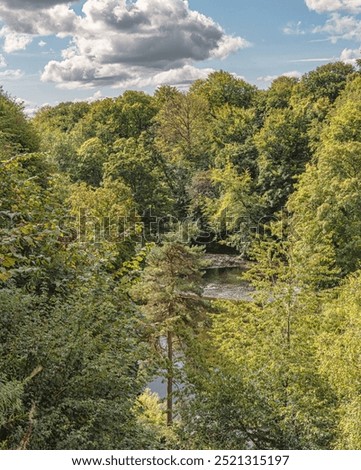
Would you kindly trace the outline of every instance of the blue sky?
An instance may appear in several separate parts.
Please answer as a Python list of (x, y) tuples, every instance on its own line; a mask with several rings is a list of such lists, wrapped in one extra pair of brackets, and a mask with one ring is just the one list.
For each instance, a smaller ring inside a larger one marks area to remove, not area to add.
[(361, 32), (361, 0), (190, 0), (186, 2), (182, 0), (87, 0), (70, 3), (66, 0), (0, 0), (0, 82), (5, 90), (23, 101), (29, 110), (45, 104), (80, 99), (94, 99), (121, 94), (126, 89), (137, 89), (152, 92), (157, 85), (169, 84), (187, 87), (195, 78), (203, 78), (213, 70), (223, 69), (242, 77), (264, 89), (279, 75), (286, 74), (296, 77), (320, 65), (339, 59), (352, 63), (360, 56)]

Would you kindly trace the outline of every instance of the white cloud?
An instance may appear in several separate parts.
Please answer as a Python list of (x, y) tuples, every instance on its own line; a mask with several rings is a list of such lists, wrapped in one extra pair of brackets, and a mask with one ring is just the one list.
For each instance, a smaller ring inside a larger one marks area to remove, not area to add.
[(261, 76), (257, 78), (257, 81), (268, 83), (271, 82), (280, 77), (283, 76), (291, 78), (295, 78), (299, 79), (302, 75), (302, 73), (298, 71), (288, 71), (290, 72), (286, 72), (280, 75), (273, 75)]
[(28, 100), (17, 97), (15, 100), (15, 101), (18, 105), (27, 106), (33, 105), (34, 103)]
[(40, 40), (38, 44), (40, 47), (44, 47), (47, 43), (45, 41), (41, 40), (41, 42)]
[(341, 10), (350, 12), (351, 13), (361, 13), (361, 0), (304, 0), (308, 8), (319, 13), (341, 11)]
[(340, 60), (346, 63), (349, 63), (353, 65), (356, 65), (356, 60), (361, 58), (361, 50), (359, 49), (350, 49), (346, 48), (341, 52), (340, 59)]
[[(83, 5), (81, 15), (77, 15), (71, 7), (71, 2), (63, 0), (0, 0), (0, 18), (4, 24), (0, 34), (4, 39), (4, 51), (12, 52), (26, 48), (35, 37), (54, 35), (71, 38), (71, 46), (62, 52), (62, 60), (51, 61), (46, 65), (42, 74), (42, 80), (54, 82), (59, 86), (68, 88), (104, 86), (104, 85), (121, 86), (125, 83), (142, 83), (146, 81), (157, 83), (161, 80), (169, 81), (173, 77), (185, 77), (186, 82), (192, 76), (203, 76), (204, 72), (196, 72), (195, 63), (211, 59), (222, 59), (242, 48), (249, 47), (250, 43), (243, 38), (227, 35), (220, 25), (210, 18), (190, 8), (186, 0), (86, 0)], [(46, 42), (42, 40), (38, 44), (42, 48)]]
[(65, 4), (69, 3), (69, 0), (2, 0), (0, 3), (9, 8), (10, 9), (29, 9), (31, 10), (48, 8), (58, 4)]
[(104, 98), (101, 91), (99, 90), (98, 90), (90, 97), (85, 100), (86, 101), (89, 103), (91, 103), (99, 100), (103, 98)]
[(32, 42), (32, 36), (27, 34), (17, 33), (11, 30), (5, 25), (0, 31), (0, 37), (4, 38), (3, 50), (8, 53), (14, 52), (14, 51), (26, 48), (26, 46)]
[(315, 33), (328, 33), (330, 40), (334, 43), (341, 39), (361, 41), (361, 21), (353, 16), (342, 16), (337, 13), (333, 13), (323, 26), (316, 27), (313, 31)]
[(16, 103), (22, 106), (25, 114), (29, 117), (33, 117), (40, 108), (34, 102), (24, 99), (18, 98), (14, 101), (16, 101)]
[[(75, 98), (75, 99), (71, 101), (75, 103), (81, 102), (85, 102), (92, 103), (94, 102), (105, 98), (100, 90), (99, 90), (95, 92), (94, 93), (94, 94), (87, 98)], [(45, 104), (42, 106), (46, 106), (48, 104)]]
[[(0, 1), (0, 18), (6, 26), (2, 28), (2, 36), (5, 37), (5, 43), (12, 44), (10, 47), (10, 52), (16, 50), (25, 49), (34, 36), (56, 35), (63, 37), (67, 36), (75, 32), (80, 19), (68, 5), (56, 5), (49, 8), (40, 9), (36, 8), (30, 10), (22, 9), (16, 9), (3, 2)], [(28, 2), (17, 2), (21, 4)]]
[(302, 73), (298, 71), (291, 71), (289, 72), (283, 73), (282, 76), (284, 76), (292, 78), (300, 78), (302, 75)]
[(283, 33), (287, 35), (303, 35), (306, 33), (302, 28), (302, 22), (300, 21), (296, 22), (288, 22), (286, 26), (283, 29)]
[(289, 62), (292, 63), (299, 63), (316, 62), (329, 62), (334, 61), (337, 59), (333, 57), (328, 57), (330, 58), (307, 58), (290, 60)]
[(165, 81), (174, 76), (197, 75), (193, 64), (211, 58), (224, 58), (236, 51), (250, 45), (244, 38), (226, 35), (223, 29), (210, 18), (190, 9), (187, 2), (182, 0), (136, 0), (130, 3), (123, 0), (87, 0), (83, 7), (83, 18), (78, 17), (76, 33), (73, 34), (72, 46), (62, 52), (63, 61), (52, 61), (47, 64), (42, 75), (42, 80), (55, 82), (60, 86), (69, 88), (107, 85), (122, 86), (126, 83), (137, 83)]
[(0, 73), (0, 78), (3, 80), (12, 80), (21, 78), (24, 74), (24, 72), (19, 69), (8, 69)]
[(237, 37), (224, 36), (215, 49), (211, 52), (211, 56), (215, 58), (225, 59), (229, 55), (235, 52), (240, 49), (250, 47), (251, 43), (244, 39), (245, 38)]
[(86, 56), (74, 56), (60, 62), (53, 60), (48, 63), (45, 67), (41, 79), (44, 81), (50, 81), (56, 83), (62, 88), (74, 89), (80, 87), (90, 88), (96, 86), (114, 85), (118, 82), (123, 82), (131, 79), (136, 74), (134, 68), (129, 70), (121, 64), (102, 64), (96, 63)]
[(161, 85), (184, 86), (188, 86), (196, 80), (199, 79), (206, 79), (210, 73), (214, 72), (214, 69), (210, 68), (202, 69), (189, 65), (185, 65), (184, 67), (176, 69), (160, 72), (148, 77), (130, 79), (124, 86), (148, 87), (146, 86), (156, 87)]
[(0, 54), (0, 67), (6, 67), (7, 65), (6, 61), (3, 55)]

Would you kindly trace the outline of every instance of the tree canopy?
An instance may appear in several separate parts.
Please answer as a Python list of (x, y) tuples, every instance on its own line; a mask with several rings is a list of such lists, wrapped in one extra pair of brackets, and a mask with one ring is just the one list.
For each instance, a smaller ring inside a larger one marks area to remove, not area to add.
[[(159, 87), (153, 94), (130, 90), (117, 97), (42, 107), (31, 120), (16, 100), (0, 89), (0, 449), (361, 449), (360, 351), (361, 167), (361, 80), (359, 67), (335, 61), (295, 78), (277, 77), (265, 91), (228, 72), (218, 71), (182, 90), (168, 85)], [(206, 262), (224, 251), (240, 265), (235, 289), (248, 286), (245, 300), (215, 299), (203, 289), (208, 275), (214, 273)], [(163, 397), (152, 392), (148, 387), (163, 380), (167, 386)]]

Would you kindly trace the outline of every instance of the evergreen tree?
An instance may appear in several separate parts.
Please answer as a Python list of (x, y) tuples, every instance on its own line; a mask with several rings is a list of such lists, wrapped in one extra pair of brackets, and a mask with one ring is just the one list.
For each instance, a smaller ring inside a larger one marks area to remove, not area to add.
[[(205, 320), (204, 301), (200, 298), (201, 288), (202, 268), (204, 264), (201, 259), (202, 249), (198, 247), (188, 247), (184, 242), (167, 240), (162, 246), (156, 247), (149, 253), (146, 266), (139, 281), (134, 287), (132, 292), (143, 304), (141, 308), (149, 323), (152, 338), (166, 360), (167, 394), (167, 425), (173, 425), (173, 391), (176, 374), (177, 363), (182, 359), (181, 351), (194, 336), (202, 326)], [(165, 340), (166, 347), (162, 344)]]

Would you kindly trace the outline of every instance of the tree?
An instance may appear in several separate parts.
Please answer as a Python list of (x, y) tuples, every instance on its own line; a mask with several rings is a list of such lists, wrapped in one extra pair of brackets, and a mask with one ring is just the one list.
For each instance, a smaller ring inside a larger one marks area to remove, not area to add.
[(239, 175), (237, 171), (230, 163), (222, 169), (215, 169), (212, 173), (212, 181), (218, 193), (218, 198), (211, 197), (206, 199), (206, 211), (210, 225), (218, 235), (221, 240), (230, 245), (235, 247), (242, 253), (247, 253), (252, 237), (257, 230), (260, 221), (262, 217), (261, 207), (261, 200), (255, 192), (251, 176), (248, 170)]
[(116, 272), (121, 266), (123, 262), (127, 260), (133, 255), (135, 245), (140, 229), (137, 219), (137, 215), (130, 189), (124, 183), (121, 179), (113, 180), (105, 179), (100, 187), (96, 188), (88, 186), (84, 183), (74, 184), (69, 198), (70, 206), (70, 213), (73, 217), (73, 228), (77, 234), (77, 240), (80, 244), (78, 252), (84, 251), (84, 255), (93, 259), (92, 265), (94, 269)]
[(341, 449), (361, 449), (361, 432), (360, 428), (361, 404), (360, 396), (361, 386), (360, 373), (359, 369), (361, 349), (361, 274), (358, 270), (354, 275), (350, 276), (334, 294), (334, 299), (326, 302), (323, 308), (323, 330), (318, 339), (318, 353), (321, 359), (320, 370), (338, 397), (338, 412), (339, 418), (336, 438), (333, 444), (334, 448)]
[(158, 159), (175, 203), (172, 215), (182, 220), (187, 216), (187, 209), (190, 202), (187, 188), (191, 181), (192, 175), (195, 171), (201, 171), (207, 169), (210, 164), (210, 140), (208, 136), (209, 123), (207, 102), (201, 97), (189, 93), (185, 94), (174, 90), (164, 91), (163, 98), (158, 97), (163, 104), (155, 119), (156, 124), (155, 131), (155, 148), (159, 154)]
[(156, 107), (153, 102), (153, 98), (144, 92), (126, 91), (123, 95), (116, 98), (106, 98), (92, 103), (89, 110), (78, 122), (74, 128), (73, 133), (80, 136), (84, 141), (97, 136), (105, 145), (112, 145), (119, 138), (124, 138), (137, 137), (151, 126), (153, 118), (156, 112)]
[(289, 196), (293, 191), (296, 176), (302, 173), (305, 167), (306, 162), (310, 159), (310, 153), (308, 147), (308, 141), (306, 131), (306, 123), (302, 116), (298, 117), (291, 109), (273, 109), (265, 120), (264, 125), (255, 138), (256, 143), (259, 154), (258, 161), (258, 189), (262, 196), (268, 208), (270, 214), (278, 211), (284, 206)]
[(122, 288), (106, 274), (85, 272), (79, 273), (79, 282), (73, 285), (72, 294), (48, 297), (43, 295), (32, 296), (19, 289), (0, 289), (0, 309), (1, 343), (0, 366), (5, 375), (6, 384), (1, 395), (4, 405), (0, 414), (2, 418), (0, 432), (1, 446), (10, 449), (19, 448), (36, 449), (106, 449), (148, 447), (155, 438), (137, 422), (133, 408), (147, 380), (147, 375), (140, 365), (149, 358), (149, 352), (142, 338), (139, 315), (131, 306)]
[(55, 106), (44, 106), (37, 112), (33, 120), (33, 122), (42, 136), (48, 132), (60, 131), (62, 134), (71, 132), (76, 124), (88, 113), (91, 105), (86, 102), (65, 102)]
[(360, 189), (361, 167), (360, 103), (356, 96), (360, 96), (361, 82), (359, 77), (352, 81), (337, 102), (329, 123), (325, 126), (321, 136), (321, 142), (317, 151), (315, 161), (307, 166), (305, 173), (300, 177), (297, 190), (291, 198), (288, 207), (293, 213), (293, 224), (295, 253), (299, 260), (299, 269), (309, 274), (310, 282), (332, 285), (338, 282), (340, 277), (356, 270), (361, 255), (360, 226)]
[(266, 111), (270, 111), (275, 108), (280, 109), (289, 108), (291, 98), (297, 83), (299, 79), (285, 76), (281, 76), (272, 81), (271, 86), (267, 90), (264, 96), (265, 103), (266, 107)]
[(230, 163), (240, 172), (248, 170), (254, 179), (257, 173), (257, 158), (258, 154), (254, 138), (258, 128), (257, 124), (256, 111), (253, 109), (244, 109), (228, 105), (218, 108), (215, 112), (215, 118), (212, 125), (212, 133), (211, 137), (212, 143), (212, 152), (214, 156), (212, 160), (217, 168), (222, 168)]
[[(148, 136), (143, 134), (139, 139), (132, 138), (126, 139), (118, 139), (114, 144), (112, 152), (104, 166), (105, 172), (105, 178), (114, 180), (121, 178), (130, 188), (139, 213), (143, 218), (144, 223), (148, 226), (151, 221), (147, 218), (149, 211), (152, 217), (162, 217), (166, 214), (171, 212), (174, 204), (171, 188), (169, 187), (168, 174), (163, 161), (159, 156)], [(172, 186), (173, 182), (171, 179), (170, 183)]]
[(39, 139), (32, 125), (24, 115), (22, 105), (18, 104), (8, 95), (0, 88), (0, 142), (2, 149), (6, 150), (7, 149), (16, 150), (20, 152), (36, 152), (39, 148)]
[(162, 107), (156, 117), (157, 129), (157, 145), (160, 151), (169, 158), (172, 162), (180, 164), (188, 168), (195, 168), (202, 169), (207, 167), (208, 163), (207, 157), (209, 141), (207, 137), (208, 122), (207, 118), (208, 110), (208, 106), (205, 99), (194, 94), (177, 92), (170, 94)]
[(301, 78), (298, 88), (298, 93), (302, 96), (310, 97), (313, 101), (317, 101), (320, 98), (328, 98), (331, 103), (334, 102), (341, 92), (345, 89), (347, 81), (355, 72), (353, 65), (338, 61), (339, 62), (334, 62), (318, 67), (314, 70), (307, 73)]
[(217, 302), (218, 312), (212, 316), (212, 325), (191, 351), (193, 360), (190, 364), (188, 392), (182, 404), (183, 434), (185, 445), (197, 448), (246, 449), (328, 449), (334, 437), (337, 418), (334, 393), (329, 390), (328, 382), (318, 370), (319, 364), (316, 345), (321, 331), (320, 300), (312, 290), (306, 289), (296, 276), (293, 268), (292, 251), (289, 243), (279, 238), (278, 228), (271, 239), (260, 239), (255, 245), (253, 255), (256, 261), (247, 276), (255, 289), (252, 302)]
[[(133, 295), (143, 303), (141, 310), (148, 320), (152, 333), (152, 337), (165, 360), (167, 381), (167, 425), (173, 425), (173, 387), (176, 375), (176, 363), (180, 361), (182, 348), (191, 340), (201, 326), (205, 319), (204, 314), (204, 301), (200, 298), (202, 274), (201, 270), (205, 263), (201, 261), (202, 249), (198, 247), (190, 247), (179, 241), (165, 241), (162, 246), (156, 247), (149, 253), (146, 267), (141, 275), (140, 280), (134, 287), (132, 291)], [(162, 337), (166, 343), (166, 349), (162, 345)]]
[(15, 156), (0, 163), (0, 173), (2, 182), (0, 205), (0, 233), (2, 241), (0, 248), (0, 282), (15, 282), (18, 287), (27, 285), (30, 289), (48, 289), (53, 292), (60, 285), (67, 282), (72, 276), (70, 266), (73, 261), (74, 252), (69, 248), (69, 241), (73, 239), (65, 200), (68, 195), (68, 181), (61, 176), (52, 174), (43, 154), (28, 154)]
[(192, 93), (205, 98), (208, 102), (212, 113), (217, 108), (228, 104), (236, 107), (249, 108), (251, 107), (257, 94), (257, 89), (243, 80), (234, 76), (230, 73), (221, 70), (210, 74), (206, 80), (197, 80), (190, 89)]
[(77, 167), (75, 172), (78, 179), (87, 183), (93, 186), (99, 186), (103, 177), (103, 166), (107, 158), (107, 149), (98, 137), (90, 138), (82, 144), (77, 152)]

